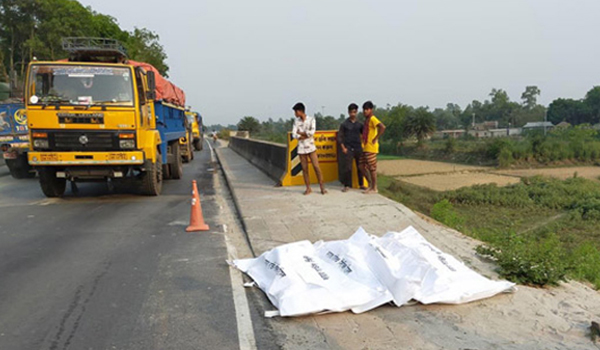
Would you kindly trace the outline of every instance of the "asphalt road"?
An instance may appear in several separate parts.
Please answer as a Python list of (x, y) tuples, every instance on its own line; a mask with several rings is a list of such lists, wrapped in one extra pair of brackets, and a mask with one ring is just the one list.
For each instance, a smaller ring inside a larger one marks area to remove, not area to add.
[[(131, 194), (110, 192), (105, 184), (81, 184), (78, 196), (69, 191), (63, 199), (45, 199), (36, 180), (13, 180), (5, 167), (0, 166), (0, 349), (239, 349), (236, 318), (223, 231), (225, 221), (219, 217), (220, 206), (215, 191), (214, 165), (206, 146), (204, 151), (196, 153), (196, 159), (185, 167), (183, 180), (166, 180), (161, 197), (144, 197)], [(211, 225), (211, 232), (190, 234), (183, 232), (188, 221), (192, 178), (198, 181), (205, 218)]]

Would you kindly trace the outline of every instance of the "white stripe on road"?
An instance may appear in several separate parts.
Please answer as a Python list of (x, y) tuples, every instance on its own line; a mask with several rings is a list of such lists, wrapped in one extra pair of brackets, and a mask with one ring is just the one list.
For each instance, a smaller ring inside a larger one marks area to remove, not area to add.
[[(244, 282), (241, 272), (232, 266), (230, 266), (229, 269), (237, 324), (239, 346), (240, 350), (256, 350), (257, 348), (252, 321), (245, 289), (243, 286)], [(237, 259), (237, 250), (228, 237), (227, 226), (223, 225), (225, 241), (229, 259), (231, 261)], [(205, 140), (209, 146), (211, 158), (211, 162), (215, 161), (214, 150), (209, 141)]]
[(215, 161), (214, 150), (209, 141), (205, 139), (204, 142), (205, 140), (210, 149), (211, 162), (214, 162)]
[[(243, 286), (243, 280), (241, 272), (231, 265), (229, 268), (232, 287), (233, 298), (236, 312), (239, 346), (240, 350), (257, 350), (252, 322), (245, 290)], [(237, 259), (237, 251), (226, 235), (225, 236), (225, 240), (229, 257), (232, 260)]]

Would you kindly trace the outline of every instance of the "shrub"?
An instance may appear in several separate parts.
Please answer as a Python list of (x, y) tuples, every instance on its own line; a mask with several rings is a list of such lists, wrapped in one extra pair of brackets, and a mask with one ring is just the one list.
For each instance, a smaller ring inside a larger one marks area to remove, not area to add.
[(455, 138), (451, 137), (450, 137), (448, 138), (447, 138), (444, 144), (444, 150), (446, 154), (450, 154), (455, 152), (457, 148), (457, 142)]
[(446, 199), (444, 199), (439, 202), (435, 204), (432, 208), (430, 213), (432, 218), (450, 227), (457, 228), (462, 225), (464, 221), (455, 211), (453, 205)]
[(566, 258), (567, 256), (557, 236), (553, 234), (543, 238), (518, 235), (511, 231), (506, 237), (496, 240), (490, 244), (477, 247), (477, 252), (496, 261), (499, 267), (499, 273), (506, 278), (517, 283), (541, 286), (548, 285), (555, 285), (566, 278), (570, 265)]
[(506, 148), (502, 148), (498, 156), (498, 163), (500, 167), (504, 168), (508, 167), (514, 162), (513, 153), (510, 149), (505, 147)]
[(499, 156), (502, 149), (508, 148), (508, 149), (512, 150), (512, 144), (509, 138), (495, 138), (487, 142), (486, 148), (487, 148), (486, 152), (488, 157), (492, 159), (498, 159)]
[(223, 129), (222, 129), (217, 133), (217, 137), (222, 140), (229, 140), (230, 138), (230, 134), (231, 130), (226, 128)]
[(595, 288), (600, 289), (600, 250), (590, 243), (584, 243), (574, 250), (571, 255), (572, 259), (571, 264), (573, 270), (571, 274), (573, 278), (587, 280), (593, 284), (594, 284)]
[(380, 143), (380, 152), (381, 154), (392, 155), (398, 155), (399, 153), (399, 143), (396, 142), (392, 140), (386, 140)]

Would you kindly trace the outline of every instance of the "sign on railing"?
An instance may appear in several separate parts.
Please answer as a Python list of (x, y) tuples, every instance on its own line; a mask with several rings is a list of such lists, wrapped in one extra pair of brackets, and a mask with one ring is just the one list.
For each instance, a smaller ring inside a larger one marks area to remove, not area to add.
[[(331, 182), (339, 179), (338, 149), (337, 138), (337, 131), (317, 131), (314, 136), (320, 168), (323, 175), (324, 182)], [(287, 140), (287, 170), (281, 181), (282, 186), (296, 186), (304, 184), (302, 167), (300, 162), (300, 158), (297, 152), (298, 148), (298, 140), (294, 139), (291, 133), (288, 133)], [(313, 184), (319, 183), (311, 163), (309, 163), (309, 172), (310, 182)], [(353, 187), (358, 187), (356, 167), (353, 165)]]

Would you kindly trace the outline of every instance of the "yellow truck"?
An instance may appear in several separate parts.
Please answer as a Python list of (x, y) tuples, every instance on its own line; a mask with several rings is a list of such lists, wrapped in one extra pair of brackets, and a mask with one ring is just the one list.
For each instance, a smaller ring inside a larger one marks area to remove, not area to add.
[(70, 54), (67, 60), (52, 62), (31, 62), (28, 69), (25, 99), (30, 139), (29, 164), (38, 171), (41, 189), (47, 197), (59, 197), (64, 194), (67, 181), (71, 181), (73, 192), (77, 191), (76, 182), (95, 181), (121, 182), (138, 188), (141, 193), (147, 195), (160, 195), (163, 179), (183, 177), (182, 148), (189, 147), (189, 141), (182, 143), (182, 138), (189, 138), (185, 113), (185, 93), (165, 79), (149, 64), (128, 60), (124, 48), (116, 40), (91, 38), (68, 38), (63, 40), (63, 47)]
[(203, 149), (203, 145), (204, 139), (203, 141), (202, 118), (198, 112), (194, 112), (189, 110), (185, 112), (188, 119), (188, 123), (191, 125), (192, 139), (192, 143), (195, 151), (200, 151)]

